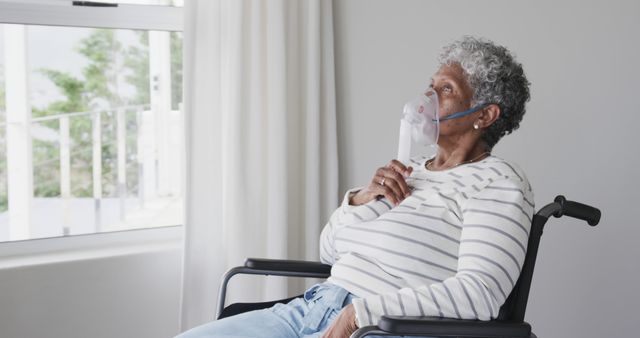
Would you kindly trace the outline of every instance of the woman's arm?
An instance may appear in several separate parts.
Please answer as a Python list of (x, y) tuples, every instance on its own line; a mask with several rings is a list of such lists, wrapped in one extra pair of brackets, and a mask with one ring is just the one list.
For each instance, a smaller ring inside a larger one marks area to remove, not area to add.
[(343, 227), (373, 220), (390, 210), (411, 194), (405, 179), (411, 174), (412, 169), (393, 159), (388, 165), (377, 169), (368, 186), (349, 190), (345, 195), (341, 206), (336, 209), (323, 229), (320, 241), (320, 258), (323, 263), (332, 264), (337, 260), (334, 242), (334, 234)]
[(443, 317), (488, 320), (497, 316), (500, 307), (507, 298), (519, 276), (524, 260), (533, 210), (532, 195), (528, 182), (505, 178), (490, 184), (463, 205), (463, 228), (459, 245), (457, 274), (441, 282), (413, 288), (404, 288), (390, 294), (376, 295), (354, 300), (359, 326), (376, 324), (381, 315), (438, 316)]
[(362, 188), (350, 189), (345, 194), (341, 206), (336, 209), (331, 216), (329, 221), (325, 226), (322, 231), (320, 239), (320, 258), (321, 262), (332, 265), (337, 258), (334, 243), (335, 232), (343, 228), (352, 225), (376, 219), (381, 215), (392, 209), (391, 203), (385, 198), (374, 199), (365, 204), (355, 206), (350, 204), (350, 200), (355, 193)]

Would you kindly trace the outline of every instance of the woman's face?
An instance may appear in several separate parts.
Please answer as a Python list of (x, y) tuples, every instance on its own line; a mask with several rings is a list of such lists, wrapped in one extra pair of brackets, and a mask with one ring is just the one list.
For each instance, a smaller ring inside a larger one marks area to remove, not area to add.
[[(454, 113), (466, 110), (471, 107), (473, 92), (464, 76), (462, 67), (456, 63), (451, 65), (444, 65), (436, 72), (432, 78), (431, 86), (436, 92), (438, 96), (439, 106), (439, 117), (442, 118)], [(463, 117), (440, 122), (440, 136), (446, 136), (469, 131), (477, 117), (477, 114), (471, 114)]]

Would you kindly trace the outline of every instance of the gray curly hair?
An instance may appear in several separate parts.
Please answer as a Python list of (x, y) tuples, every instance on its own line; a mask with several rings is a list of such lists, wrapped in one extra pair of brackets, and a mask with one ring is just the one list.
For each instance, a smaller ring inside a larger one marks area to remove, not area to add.
[(458, 64), (462, 67), (465, 76), (473, 92), (472, 105), (485, 104), (497, 104), (501, 110), (500, 117), (482, 134), (482, 139), (490, 150), (504, 135), (509, 134), (518, 128), (525, 112), (525, 104), (530, 98), (529, 87), (530, 83), (525, 75), (521, 64), (517, 62), (511, 54), (505, 47), (497, 45), (491, 41), (470, 36), (464, 36), (459, 40), (455, 41), (444, 48), (438, 60), (441, 66), (446, 65)]

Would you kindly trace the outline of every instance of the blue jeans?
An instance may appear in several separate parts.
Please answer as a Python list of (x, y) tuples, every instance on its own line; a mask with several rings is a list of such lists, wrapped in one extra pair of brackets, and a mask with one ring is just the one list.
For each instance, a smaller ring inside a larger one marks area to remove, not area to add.
[(252, 311), (215, 321), (196, 327), (177, 336), (176, 338), (198, 338), (235, 337), (239, 338), (272, 337), (303, 337), (307, 338), (316, 337), (321, 337), (324, 330), (328, 328), (330, 324), (344, 306), (350, 304), (354, 296), (344, 289), (329, 283), (316, 284), (306, 291), (303, 297), (295, 299), (286, 304), (277, 304), (271, 308)]
[(321, 337), (323, 333), (331, 324), (343, 307), (351, 303), (354, 295), (338, 286), (328, 283), (316, 284), (305, 292), (303, 297), (295, 299), (286, 304), (277, 304), (271, 308), (252, 311), (215, 321), (196, 327), (177, 336), (176, 338), (213, 338), (224, 337), (243, 338), (272, 337), (285, 338), (302, 337), (306, 338)]

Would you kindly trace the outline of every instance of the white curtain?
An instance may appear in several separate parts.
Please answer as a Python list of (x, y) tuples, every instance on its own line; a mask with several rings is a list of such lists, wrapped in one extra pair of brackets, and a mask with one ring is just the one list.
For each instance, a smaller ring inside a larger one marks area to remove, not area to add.
[[(213, 319), (220, 276), (230, 267), (242, 264), (246, 257), (260, 257), (317, 260), (319, 234), (330, 213), (338, 204), (338, 187), (332, 12), (332, 0), (215, 0), (185, 0), (185, 95), (187, 160), (186, 227), (181, 318), (183, 330)], [(265, 278), (234, 278), (231, 300), (242, 289), (242, 295), (255, 300), (287, 296), (290, 284), (284, 278)]]

